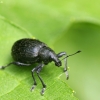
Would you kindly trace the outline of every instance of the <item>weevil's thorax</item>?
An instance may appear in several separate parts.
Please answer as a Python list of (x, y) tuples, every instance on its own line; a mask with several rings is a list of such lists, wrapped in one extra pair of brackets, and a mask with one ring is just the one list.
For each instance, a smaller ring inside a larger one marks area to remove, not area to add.
[(44, 47), (40, 49), (39, 54), (41, 60), (46, 64), (50, 63), (50, 62), (54, 61), (56, 66), (61, 66), (61, 62), (58, 58), (55, 52), (50, 48), (46, 46), (44, 46)]

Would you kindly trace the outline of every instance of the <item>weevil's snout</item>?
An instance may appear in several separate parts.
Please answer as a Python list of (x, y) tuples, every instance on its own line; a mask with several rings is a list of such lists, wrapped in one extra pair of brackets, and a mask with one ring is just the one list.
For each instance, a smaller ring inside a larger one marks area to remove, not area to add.
[(55, 62), (55, 65), (59, 67), (62, 66), (62, 62), (60, 60), (59, 62)]

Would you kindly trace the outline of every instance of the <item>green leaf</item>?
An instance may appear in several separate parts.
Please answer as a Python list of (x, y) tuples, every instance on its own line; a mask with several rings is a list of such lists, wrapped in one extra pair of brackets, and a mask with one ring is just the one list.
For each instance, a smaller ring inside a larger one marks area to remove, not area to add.
[[(43, 78), (43, 79), (47, 85), (47, 88), (45, 92), (45, 95), (43, 96), (40, 95), (40, 92), (42, 88), (42, 86), (39, 80), (37, 79), (37, 82), (38, 84), (34, 92), (30, 92), (30, 89), (33, 84), (33, 81), (31, 75), (31, 71), (33, 67), (34, 66), (26, 67), (20, 67), (12, 65), (7, 68), (4, 70), (0, 70), (0, 88), (1, 86), (0, 93), (0, 100), (29, 100), (34, 99), (41, 100), (39, 99), (48, 100), (77, 100), (77, 98), (73, 96), (73, 91), (65, 82), (60, 79), (60, 76), (63, 72), (63, 70), (54, 66), (54, 64), (49, 64), (47, 68), (45, 67), (41, 73), (41, 75)], [(4, 18), (0, 18), (0, 54), (1, 56), (0, 61), (0, 65), (5, 65), (13, 60), (10, 54), (11, 50), (11, 47), (13, 43), (17, 40), (21, 38), (31, 37), (32, 35), (23, 29), (9, 21)], [(38, 77), (35, 75), (36, 79)]]
[[(33, 36), (42, 41), (46, 43), (56, 51), (56, 53), (63, 51), (65, 51), (69, 54), (73, 53), (80, 49), (83, 51), (79, 54), (72, 57), (68, 58), (68, 66), (70, 67), (69, 76), (70, 74), (70, 78), (67, 82), (65, 79), (65, 73), (61, 75), (60, 80), (64, 81), (68, 84), (74, 89), (76, 93), (75, 96), (76, 96), (81, 100), (100, 100), (100, 77), (99, 79), (100, 73), (100, 44), (100, 13), (100, 1), (98, 0), (67, 0), (49, 0), (51, 1), (45, 0), (26, 0), (28, 1), (22, 0), (0, 0), (0, 14), (4, 16), (6, 18), (10, 20), (23, 27), (30, 32), (32, 36), (28, 35), (24, 37), (31, 37)], [(24, 68), (20, 68), (20, 69), (15, 66), (12, 66), (3, 71), (12, 75), (21, 81), (23, 79), (28, 76), (30, 75), (30, 80), (31, 78), (30, 71), (33, 67), (22, 69)], [(0, 61), (0, 65), (4, 65), (6, 62), (6, 64), (12, 60), (12, 59), (9, 52), (10, 52), (10, 48), (5, 49), (1, 48), (3, 49), (0, 51), (3, 56), (1, 56)], [(48, 69), (47, 69), (48, 68), (56, 70), (59, 70), (58, 76), (62, 73), (60, 69), (60, 68), (55, 69), (55, 66), (52, 64), (47, 67), (45, 73), (43, 70), (42, 74), (46, 73)], [(24, 83), (29, 87), (28, 90), (32, 85), (32, 79), (31, 81), (26, 83), (27, 79)], [(1, 41), (5, 40), (4, 41), (0, 46), (5, 45), (6, 37), (7, 33)], [(47, 80), (48, 76), (46, 77), (45, 75), (41, 77), (43, 77), (44, 81)], [(39, 89), (41, 89), (41, 85), (40, 83), (40, 87), (36, 86), (38, 87), (36, 89), (32, 94)], [(11, 39), (11, 43), (18, 39), (18, 35), (13, 41)], [(61, 100), (62, 100), (62, 96), (56, 99)], [(13, 32), (7, 37), (11, 37)], [(17, 32), (16, 34), (20, 35), (22, 35)], [(1, 52), (4, 50), (5, 54)], [(57, 77), (56, 73), (54, 77)], [(4, 27), (3, 31), (6, 29)], [(26, 71), (23, 70), (27, 70), (27, 75), (26, 72)], [(18, 72), (19, 72), (23, 72), (19, 74)], [(6, 44), (7, 45), (5, 48), (9, 46)], [(17, 69), (18, 71), (17, 73), (16, 71)], [(45, 82), (48, 84), (50, 83)], [(40, 92), (41, 90), (37, 91)], [(42, 96), (41, 99), (43, 98), (44, 99)], [(0, 37), (1, 39), (1, 34)]]

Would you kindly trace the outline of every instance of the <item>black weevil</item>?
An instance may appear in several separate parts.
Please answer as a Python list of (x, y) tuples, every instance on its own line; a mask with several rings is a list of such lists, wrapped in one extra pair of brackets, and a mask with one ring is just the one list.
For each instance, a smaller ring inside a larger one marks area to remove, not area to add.
[(81, 52), (82, 51), (77, 51), (77, 52), (71, 55), (69, 55), (67, 56), (66, 52), (61, 52), (57, 54), (49, 47), (44, 43), (36, 39), (24, 38), (22, 39), (21, 39), (17, 41), (16, 41), (12, 47), (11, 54), (14, 60), (14, 61), (5, 66), (2, 66), (0, 69), (3, 69), (8, 66), (12, 64), (19, 66), (29, 66), (35, 63), (38, 63), (38, 66), (34, 67), (36, 68), (33, 68), (31, 72), (32, 72), (32, 76), (34, 81), (34, 83), (31, 89), (31, 91), (34, 90), (34, 89), (37, 84), (34, 76), (34, 72), (36, 72), (38, 77), (39, 78), (41, 82), (43, 87), (41, 93), (41, 94), (45, 94), (44, 93), (46, 86), (44, 82), (40, 76), (39, 74), (43, 67), (49, 63), (53, 61), (54, 62), (56, 66), (60, 67), (62, 64), (61, 60), (60, 60), (59, 58), (65, 55), (65, 58), (62, 59), (62, 60), (65, 59), (65, 61), (64, 71), (66, 74), (67, 80), (69, 77), (67, 70), (67, 57), (71, 56), (77, 53)]

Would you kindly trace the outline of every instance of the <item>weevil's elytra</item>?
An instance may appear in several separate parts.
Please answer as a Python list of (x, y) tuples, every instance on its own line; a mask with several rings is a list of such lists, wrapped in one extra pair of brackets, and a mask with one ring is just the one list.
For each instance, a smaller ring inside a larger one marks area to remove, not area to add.
[(57, 54), (56, 54), (54, 50), (53, 50), (44, 43), (36, 39), (24, 38), (22, 39), (21, 39), (15, 42), (12, 47), (11, 52), (12, 58), (13, 56), (14, 61), (5, 66), (2, 66), (1, 69), (5, 69), (4, 68), (11, 65), (12, 64), (19, 66), (29, 66), (35, 63), (38, 63), (38, 66), (37, 66), (31, 70), (32, 76), (34, 83), (31, 89), (31, 91), (34, 90), (34, 89), (37, 84), (37, 83), (34, 76), (34, 72), (36, 72), (38, 77), (39, 78), (41, 82), (43, 87), (41, 93), (43, 96), (46, 86), (44, 82), (40, 76), (39, 74), (43, 67), (49, 63), (53, 61), (54, 62), (56, 66), (60, 67), (62, 64), (61, 60), (58, 58), (60, 58), (65, 55), (65, 58), (62, 59), (65, 59), (65, 63), (64, 70), (66, 74), (66, 77), (68, 80), (69, 76), (67, 70), (67, 57), (68, 57), (80, 52), (80, 51), (77, 52), (71, 55), (69, 55), (67, 56), (66, 52), (61, 52)]
[(19, 62), (27, 64), (27, 63), (31, 63), (38, 62), (38, 55), (39, 51), (41, 48), (46, 46), (46, 45), (38, 40), (34, 39), (23, 39), (16, 41), (12, 47), (12, 52), (11, 53), (14, 60)]

